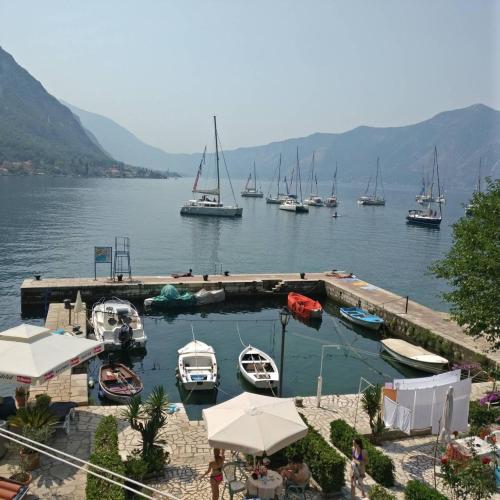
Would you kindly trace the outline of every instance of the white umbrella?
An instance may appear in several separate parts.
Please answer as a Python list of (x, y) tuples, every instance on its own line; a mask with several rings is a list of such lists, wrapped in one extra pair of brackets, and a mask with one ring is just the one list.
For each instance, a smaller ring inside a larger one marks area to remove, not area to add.
[(275, 398), (246, 392), (234, 398), (211, 408), (203, 410), (203, 417), (206, 423), (209, 443), (212, 447), (235, 450), (254, 455), (271, 454), (304, 437), (307, 433), (308, 429), (296, 409), (293, 399)]
[(25, 384), (35, 384), (45, 382), (58, 375), (62, 372), (87, 360), (103, 351), (102, 343), (91, 340), (74, 337), (70, 335), (62, 335), (52, 334), (50, 330), (44, 327), (40, 327), (27, 324), (23, 324), (0, 333), (0, 380)]
[(453, 418), (454, 400), (454, 390), (452, 386), (450, 386), (447, 392), (445, 401), (443, 409), (443, 414), (441, 420), (441, 424), (440, 439), (448, 443), (451, 439), (451, 427)]

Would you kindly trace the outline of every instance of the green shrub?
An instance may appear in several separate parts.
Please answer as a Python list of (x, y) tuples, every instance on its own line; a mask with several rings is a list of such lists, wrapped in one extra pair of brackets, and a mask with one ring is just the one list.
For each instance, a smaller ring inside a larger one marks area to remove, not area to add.
[(500, 408), (492, 406), (482, 405), (477, 401), (471, 401), (469, 407), (469, 420), (471, 427), (471, 431), (477, 431), (480, 427), (486, 426), (490, 424), (495, 423), (496, 419), (500, 416)]
[(444, 495), (439, 492), (426, 484), (416, 480), (410, 480), (407, 484), (404, 491), (406, 500), (447, 500), (447, 496)]
[(350, 459), (352, 455), (352, 445), (353, 439), (358, 437), (362, 440), (364, 449), (367, 451), (368, 461), (366, 468), (367, 473), (372, 476), (375, 481), (384, 486), (391, 487), (394, 485), (394, 464), (391, 458), (378, 449), (365, 438), (361, 436), (348, 424), (343, 419), (332, 421), (330, 425), (331, 432), (330, 434), (332, 443)]
[(324, 493), (330, 493), (340, 491), (345, 484), (345, 459), (334, 450), (317, 431), (309, 425), (304, 417), (302, 417), (308, 426), (308, 434), (301, 440), (289, 446), (270, 457), (273, 464), (280, 463), (284, 463), (294, 455), (299, 454), (303, 456), (305, 462), (308, 466), (314, 479), (320, 486)]
[[(108, 416), (101, 419), (94, 434), (94, 450), (89, 459), (90, 463), (100, 466), (122, 475), (125, 475), (125, 467), (118, 452), (118, 425), (115, 417)], [(123, 488), (96, 477), (88, 474), (86, 488), (86, 500), (124, 500), (125, 496)], [(120, 482), (119, 478), (96, 471), (97, 472), (116, 481)]]
[(370, 488), (368, 495), (369, 500), (396, 500), (397, 497), (388, 491), (383, 487), (377, 484)]

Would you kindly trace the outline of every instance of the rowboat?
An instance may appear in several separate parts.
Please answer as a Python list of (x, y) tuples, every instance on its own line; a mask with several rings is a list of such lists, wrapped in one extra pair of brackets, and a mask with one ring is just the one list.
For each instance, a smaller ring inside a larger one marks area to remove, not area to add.
[(177, 377), (186, 390), (213, 390), (217, 385), (218, 370), (214, 348), (198, 340), (193, 340), (178, 350), (178, 360)]
[(287, 302), (288, 308), (291, 312), (304, 319), (317, 318), (321, 318), (323, 310), (321, 304), (317, 301), (308, 297), (294, 292), (289, 292)]
[(373, 330), (377, 330), (384, 324), (384, 320), (378, 316), (371, 314), (367, 311), (357, 307), (350, 307), (348, 308), (340, 308), (340, 313), (342, 317), (353, 323)]
[(238, 361), (239, 365), (239, 369), (242, 375), (250, 384), (259, 389), (268, 389), (277, 387), (279, 380), (279, 375), (278, 370), (274, 361), (268, 354), (256, 348), (249, 345), (240, 352)]
[(401, 363), (425, 372), (436, 373), (441, 373), (448, 363), (447, 359), (432, 353), (419, 346), (416, 346), (400, 339), (390, 338), (381, 341), (384, 350), (386, 351)]
[(139, 395), (143, 389), (143, 384), (138, 375), (123, 364), (115, 363), (108, 363), (102, 365), (99, 370), (99, 395), (117, 403), (128, 403), (132, 396)]

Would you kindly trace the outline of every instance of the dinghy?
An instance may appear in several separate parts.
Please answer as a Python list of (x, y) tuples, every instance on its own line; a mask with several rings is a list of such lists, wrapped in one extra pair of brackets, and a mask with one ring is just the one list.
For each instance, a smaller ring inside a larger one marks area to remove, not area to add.
[(385, 351), (386, 351), (401, 363), (420, 370), (431, 373), (439, 373), (443, 371), (448, 363), (447, 359), (432, 353), (419, 346), (416, 346), (401, 339), (389, 338), (389, 339), (380, 340)]
[(119, 363), (106, 363), (101, 366), (99, 370), (99, 395), (115, 402), (125, 404), (129, 402), (132, 396), (139, 395), (143, 389), (143, 384), (138, 375), (130, 369), (124, 365)]
[(218, 371), (214, 348), (198, 340), (193, 340), (178, 350), (178, 360), (177, 377), (186, 390), (213, 390), (217, 385)]
[(212, 290), (201, 289), (201, 290), (194, 294), (195, 300), (196, 305), (200, 306), (214, 303), (223, 302), (225, 301), (225, 293), (224, 289)]
[(353, 323), (373, 330), (377, 330), (383, 325), (384, 321), (383, 319), (376, 315), (371, 314), (367, 311), (357, 307), (352, 307), (348, 308), (340, 308), (340, 313), (342, 317)]
[(250, 384), (259, 389), (270, 389), (278, 386), (279, 380), (279, 374), (274, 360), (266, 353), (256, 348), (249, 345), (240, 353), (238, 361), (239, 365), (239, 369), (242, 375)]
[(291, 292), (288, 295), (287, 305), (290, 311), (298, 316), (303, 319), (321, 318), (323, 310), (321, 304), (317, 301), (306, 296), (301, 295), (297, 293)]

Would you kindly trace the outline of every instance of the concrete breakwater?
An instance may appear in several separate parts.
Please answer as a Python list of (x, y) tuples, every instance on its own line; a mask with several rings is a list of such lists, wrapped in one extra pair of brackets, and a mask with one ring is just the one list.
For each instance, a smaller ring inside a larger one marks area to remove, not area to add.
[(328, 273), (308, 273), (302, 278), (297, 274), (269, 274), (211, 275), (206, 281), (200, 276), (174, 278), (170, 276), (136, 276), (132, 280), (114, 281), (107, 278), (72, 278), (26, 279), (21, 286), (21, 305), (23, 311), (32, 306), (47, 306), (53, 302), (61, 302), (67, 298), (74, 300), (79, 290), (84, 301), (90, 304), (102, 297), (116, 296), (134, 301), (141, 301), (148, 297), (157, 295), (165, 284), (172, 284), (184, 290), (195, 292), (203, 288), (208, 289), (224, 288), (228, 299), (242, 297), (259, 297), (284, 295), (291, 291), (327, 297), (341, 304), (350, 305), (360, 305), (384, 318), (388, 335), (403, 338), (441, 355), (454, 362), (479, 362), (485, 368), (496, 367), (500, 359), (499, 353), (488, 352), (488, 346), (483, 340), (476, 340), (466, 335), (461, 327), (451, 320), (448, 314), (434, 310), (401, 296), (380, 288), (355, 277), (340, 278)]

